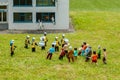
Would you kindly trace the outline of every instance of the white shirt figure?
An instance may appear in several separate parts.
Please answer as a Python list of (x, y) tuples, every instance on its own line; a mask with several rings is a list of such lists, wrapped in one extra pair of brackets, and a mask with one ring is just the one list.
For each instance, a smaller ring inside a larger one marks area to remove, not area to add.
[(39, 28), (42, 29), (43, 29), (43, 25), (42, 21), (38, 20), (39, 24)]
[(53, 23), (54, 24), (55, 24), (55, 20), (53, 16), (51, 19)]

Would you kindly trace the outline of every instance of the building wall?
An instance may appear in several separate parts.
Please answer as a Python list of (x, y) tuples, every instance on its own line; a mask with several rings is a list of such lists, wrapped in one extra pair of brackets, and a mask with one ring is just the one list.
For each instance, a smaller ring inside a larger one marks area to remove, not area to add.
[(0, 0), (0, 2), (8, 2), (8, 0)]
[[(8, 17), (9, 17), (8, 20), (9, 29), (17, 29), (21, 30), (19, 29), (24, 30), (24, 29), (29, 30), (35, 30), (39, 29), (39, 23), (36, 22), (36, 12), (55, 12), (56, 23), (55, 25), (52, 23), (43, 23), (43, 24), (46, 30), (47, 29), (68, 29), (69, 27), (69, 0), (58, 0), (58, 2), (57, 2), (55, 7), (36, 7), (36, 0), (33, 0), (33, 6), (31, 7), (13, 7), (13, 0), (9, 0), (9, 4), (8, 7), (9, 5), (8, 10), (8, 14), (9, 12)], [(31, 23), (14, 23), (13, 20), (13, 13), (16, 12), (32, 12), (33, 22)]]

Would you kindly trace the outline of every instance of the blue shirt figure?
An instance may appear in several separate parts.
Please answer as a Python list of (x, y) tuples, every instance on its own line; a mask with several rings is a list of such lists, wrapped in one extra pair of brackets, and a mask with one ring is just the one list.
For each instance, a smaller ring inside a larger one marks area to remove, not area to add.
[(78, 56), (78, 50), (74, 50), (74, 56)]
[(75, 60), (77, 60), (78, 52), (77, 48), (74, 48), (74, 56)]
[(86, 59), (85, 62), (88, 62), (89, 61), (92, 54), (92, 49), (91, 48), (93, 47), (88, 46), (85, 51), (85, 55)]
[(49, 49), (49, 53), (53, 54), (55, 52), (55, 48), (53, 47)]
[(90, 47), (87, 47), (85, 51), (85, 55), (89, 55), (88, 54), (90, 51), (91, 50)]
[(54, 45), (52, 45), (52, 46), (49, 50), (48, 52), (47, 59), (51, 60), (52, 56), (55, 51)]

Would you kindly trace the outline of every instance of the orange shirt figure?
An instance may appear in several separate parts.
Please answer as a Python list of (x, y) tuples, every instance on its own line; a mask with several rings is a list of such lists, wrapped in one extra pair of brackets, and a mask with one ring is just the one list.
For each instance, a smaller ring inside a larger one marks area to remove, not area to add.
[(87, 47), (87, 45), (83, 45), (83, 49), (84, 51)]
[(70, 46), (69, 49), (70, 49), (68, 53), (68, 61), (70, 62), (71, 58), (73, 63), (74, 61), (74, 54), (73, 56), (74, 52), (72, 49), (72, 46)]
[(92, 63), (97, 63), (97, 57), (98, 57), (96, 53), (96, 51), (93, 51), (92, 59)]
[(83, 47), (82, 47), (84, 51), (87, 47), (86, 42), (83, 42)]

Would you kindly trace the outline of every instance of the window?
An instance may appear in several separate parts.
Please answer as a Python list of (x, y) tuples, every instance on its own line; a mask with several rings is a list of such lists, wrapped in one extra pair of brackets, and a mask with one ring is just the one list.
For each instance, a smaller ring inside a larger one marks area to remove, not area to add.
[(36, 13), (36, 22), (40, 21), (39, 20), (43, 22), (55, 22), (55, 13)]
[(32, 13), (14, 13), (14, 22), (32, 22)]
[(0, 6), (0, 9), (7, 9), (7, 6)]
[(55, 6), (55, 0), (36, 0), (36, 6)]
[(7, 21), (7, 17), (6, 12), (0, 12), (0, 22), (6, 22)]
[(2, 5), (1, 7), (0, 5), (0, 23), (3, 22), (7, 22), (7, 13), (6, 9), (7, 11), (7, 6)]
[(32, 6), (32, 0), (13, 0), (13, 5), (16, 6)]

